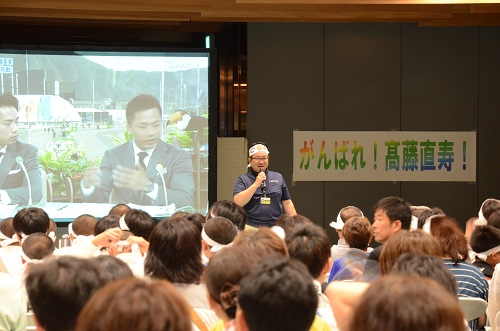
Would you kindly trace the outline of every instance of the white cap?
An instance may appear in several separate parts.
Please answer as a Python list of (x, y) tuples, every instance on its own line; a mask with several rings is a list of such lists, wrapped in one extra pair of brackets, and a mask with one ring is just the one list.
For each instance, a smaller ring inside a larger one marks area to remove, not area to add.
[(337, 230), (342, 230), (344, 223), (341, 217), (341, 212), (346, 209), (349, 208), (354, 208), (359, 210), (361, 214), (361, 217), (365, 217), (364, 216), (362, 212), (359, 208), (352, 206), (349, 206), (342, 208), (339, 212), (337, 216), (336, 221), (332, 221), (329, 225), (333, 228)]

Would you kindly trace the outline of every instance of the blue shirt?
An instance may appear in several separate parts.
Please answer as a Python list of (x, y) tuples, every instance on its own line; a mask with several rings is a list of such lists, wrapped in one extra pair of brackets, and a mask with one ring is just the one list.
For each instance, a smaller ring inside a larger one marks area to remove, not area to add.
[[(266, 170), (266, 187), (265, 191), (266, 197), (270, 198), (270, 204), (261, 204), (261, 198), (265, 196), (262, 188), (258, 188), (248, 203), (244, 207), (247, 214), (247, 224), (254, 227), (265, 226), (272, 226), (279, 217), (283, 214), (282, 201), (291, 199), (290, 195), (282, 175), (277, 172)], [(234, 186), (233, 195), (234, 196), (250, 187), (254, 183), (258, 173), (252, 170), (251, 170), (245, 174), (239, 176)]]

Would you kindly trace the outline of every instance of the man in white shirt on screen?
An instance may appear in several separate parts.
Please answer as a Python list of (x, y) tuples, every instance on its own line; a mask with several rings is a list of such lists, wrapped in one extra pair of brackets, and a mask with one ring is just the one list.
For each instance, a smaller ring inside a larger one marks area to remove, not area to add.
[[(159, 102), (152, 96), (142, 94), (135, 97), (129, 102), (126, 109), (127, 129), (132, 136), (132, 140), (112, 149), (106, 151), (99, 168), (93, 165), (84, 172), (82, 183), (82, 189), (85, 201), (92, 202), (132, 203), (142, 205), (155, 205), (162, 206), (174, 204), (176, 208), (193, 205), (193, 195), (194, 187), (192, 159), (189, 153), (164, 142), (161, 138), (162, 126), (162, 111)], [(112, 201), (108, 201), (112, 191)], [(162, 175), (165, 183), (165, 190), (162, 179)]]

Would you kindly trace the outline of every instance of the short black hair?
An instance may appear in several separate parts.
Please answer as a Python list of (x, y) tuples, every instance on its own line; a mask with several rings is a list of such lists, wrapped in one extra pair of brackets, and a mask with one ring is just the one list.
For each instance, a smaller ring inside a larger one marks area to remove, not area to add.
[(247, 218), (245, 209), (232, 201), (226, 200), (220, 200), (213, 203), (210, 209), (209, 213), (210, 213), (208, 218), (211, 218), (213, 214), (213, 216), (220, 216), (224, 217), (228, 219), (237, 227), (239, 231), (245, 231), (246, 220)]
[(19, 102), (17, 98), (10, 92), (6, 92), (2, 94), (0, 94), (0, 107), (12, 107), (16, 109), (17, 112), (19, 108)]
[(126, 115), (127, 123), (132, 124), (135, 114), (138, 112), (155, 108), (157, 109), (161, 117), (162, 115), (162, 109), (160, 104), (158, 100), (153, 96), (144, 94), (140, 94), (129, 101), (126, 107)]
[(47, 233), (50, 226), (50, 220), (48, 215), (43, 209), (36, 207), (30, 207), (19, 210), (14, 217), (13, 222), (13, 227), (16, 233), (20, 234), (29, 235), (38, 232)]
[(148, 241), (149, 241), (151, 233), (156, 224), (156, 222), (150, 214), (144, 211), (136, 209), (132, 209), (124, 215), (124, 220), (130, 230), (134, 236), (138, 236), (143, 238)]
[(318, 294), (310, 276), (304, 265), (297, 261), (288, 259), (284, 257), (270, 256), (259, 263), (250, 274), (241, 281), (238, 296), (238, 302), (244, 313), (245, 319), (250, 331), (270, 330), (277, 331), (286, 331), (290, 330), (301, 331), (309, 330), (314, 320), (318, 303)]
[(329, 239), (324, 229), (312, 223), (304, 223), (299, 225), (298, 225), (286, 235), (285, 239), (290, 257), (296, 259), (304, 264), (307, 268), (311, 276), (315, 279), (319, 277), (323, 269), (331, 256), (330, 243)]
[(102, 279), (99, 267), (94, 260), (90, 259), (79, 258), (72, 256), (62, 256), (57, 258), (50, 258), (43, 263), (31, 265), (29, 272), (26, 278), (26, 288), (29, 300), (39, 324), (47, 331), (69, 331), (74, 329), (78, 315), (85, 304), (94, 292), (106, 284), (106, 281)]
[(385, 211), (386, 214), (392, 223), (397, 220), (401, 220), (401, 228), (406, 230), (410, 229), (412, 214), (411, 208), (410, 204), (401, 198), (397, 197), (385, 197), (376, 203), (373, 208), (374, 211), (381, 210)]

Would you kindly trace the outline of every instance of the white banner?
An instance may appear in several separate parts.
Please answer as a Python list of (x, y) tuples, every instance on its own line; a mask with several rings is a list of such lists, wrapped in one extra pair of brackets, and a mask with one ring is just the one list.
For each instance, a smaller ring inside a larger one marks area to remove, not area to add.
[(476, 182), (476, 132), (432, 132), (370, 131), (293, 131), (293, 181), (453, 181)]

